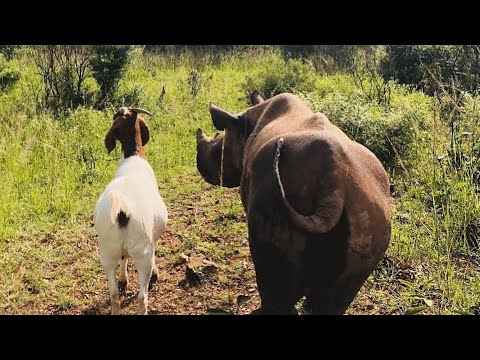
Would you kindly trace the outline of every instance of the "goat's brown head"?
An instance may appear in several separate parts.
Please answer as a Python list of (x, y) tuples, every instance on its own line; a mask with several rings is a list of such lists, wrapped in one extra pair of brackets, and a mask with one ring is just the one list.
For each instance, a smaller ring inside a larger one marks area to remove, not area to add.
[[(243, 153), (246, 141), (253, 128), (255, 119), (250, 118), (250, 114), (249, 109), (237, 115), (233, 115), (211, 103), (210, 104), (210, 114), (214, 125), (217, 130), (224, 131), (213, 138), (204, 135), (202, 129), (197, 129), (197, 157), (196, 155), (197, 168), (202, 177), (208, 182), (213, 185), (220, 185), (232, 188), (240, 185), (242, 170), (242, 165)], [(251, 95), (252, 104), (255, 105), (265, 101), (258, 91), (254, 91)], [(222, 174), (222, 182), (220, 180)]]
[(124, 158), (137, 154), (142, 157), (145, 157), (143, 147), (149, 140), (149, 130), (147, 125), (142, 117), (138, 116), (139, 113), (144, 113), (152, 116), (151, 112), (138, 108), (122, 107), (113, 115), (113, 123), (106, 135), (104, 142), (108, 152), (109, 153), (115, 148), (117, 139), (122, 144), (122, 151)]

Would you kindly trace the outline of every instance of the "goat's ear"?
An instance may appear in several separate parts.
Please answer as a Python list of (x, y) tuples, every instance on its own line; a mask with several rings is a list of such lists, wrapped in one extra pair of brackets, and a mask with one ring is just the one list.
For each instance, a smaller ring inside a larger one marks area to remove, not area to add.
[(212, 120), (214, 125), (217, 130), (223, 130), (227, 128), (231, 129), (240, 125), (240, 121), (238, 117), (229, 113), (226, 111), (218, 107), (210, 101), (210, 112)]
[(261, 95), (259, 91), (255, 90), (251, 93), (250, 98), (251, 102), (253, 106), (254, 106), (261, 103), (265, 101), (264, 97)]
[(142, 146), (146, 145), (148, 142), (150, 137), (149, 133), (149, 129), (147, 125), (143, 119), (140, 119), (139, 121), (141, 136), (142, 142)]
[(114, 132), (114, 128), (112, 127), (107, 133), (105, 137), (104, 143), (106, 148), (109, 154), (115, 147), (116, 145), (116, 138)]

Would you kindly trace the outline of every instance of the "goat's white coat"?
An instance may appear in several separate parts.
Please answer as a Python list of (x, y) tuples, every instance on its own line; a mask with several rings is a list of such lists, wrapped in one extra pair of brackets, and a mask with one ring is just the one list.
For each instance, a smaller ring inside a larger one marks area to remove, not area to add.
[[(140, 288), (139, 295), (139, 313), (145, 314), (147, 310), (148, 285), (152, 271), (155, 267), (155, 243), (165, 230), (168, 220), (168, 213), (163, 200), (159, 193), (156, 179), (153, 170), (148, 162), (142, 157), (135, 155), (124, 159), (122, 153), (122, 160), (113, 180), (108, 185), (98, 201), (94, 213), (94, 225), (98, 235), (100, 259), (102, 266), (107, 274), (112, 305), (112, 314), (119, 313), (120, 307), (118, 299), (118, 287), (115, 277), (115, 269), (121, 264), (120, 280), (126, 282), (126, 273), (125, 262), (128, 257), (132, 258), (138, 271)], [(122, 209), (129, 219), (128, 224), (122, 228), (118, 225), (117, 216)]]

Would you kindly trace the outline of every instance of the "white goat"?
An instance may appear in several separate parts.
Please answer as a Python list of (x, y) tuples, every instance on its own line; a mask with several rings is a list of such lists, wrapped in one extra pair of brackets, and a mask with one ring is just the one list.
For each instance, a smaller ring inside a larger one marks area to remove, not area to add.
[[(155, 282), (158, 278), (158, 272), (155, 263), (155, 246), (158, 239), (165, 230), (168, 220), (168, 213), (162, 198), (159, 193), (156, 179), (153, 170), (145, 158), (143, 147), (149, 140), (149, 131), (145, 122), (137, 113), (151, 114), (144, 109), (122, 107), (115, 114), (113, 123), (105, 138), (105, 145), (109, 153), (115, 148), (116, 140), (120, 141), (122, 148), (121, 162), (113, 181), (108, 185), (98, 201), (94, 213), (94, 225), (98, 235), (100, 262), (107, 276), (111, 301), (111, 314), (120, 314), (119, 290), (125, 291), (128, 283), (127, 276), (127, 257), (132, 258), (138, 273), (140, 286), (138, 295), (139, 309), (139, 314), (147, 314), (148, 302), (148, 289), (150, 281)], [(115, 272), (120, 263), (120, 277), (117, 285)]]

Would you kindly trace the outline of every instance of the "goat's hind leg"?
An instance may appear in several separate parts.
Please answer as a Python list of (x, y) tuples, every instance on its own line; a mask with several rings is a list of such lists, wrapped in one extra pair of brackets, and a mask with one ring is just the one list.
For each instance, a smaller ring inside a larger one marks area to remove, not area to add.
[(127, 263), (128, 259), (127, 256), (122, 256), (122, 260), (120, 262), (120, 272), (118, 284), (119, 293), (125, 297), (127, 289), (128, 285), (127, 268)]
[(109, 291), (111, 302), (111, 314), (116, 315), (120, 314), (120, 308), (119, 293), (117, 284), (116, 279), (116, 270), (118, 263), (114, 261), (102, 261), (102, 266), (106, 274), (108, 281)]
[(148, 306), (148, 294), (149, 284), (152, 274), (154, 267), (154, 251), (151, 249), (149, 249), (146, 254), (142, 254), (141, 256), (132, 257), (133, 260), (138, 272), (139, 280), (138, 307), (139, 307), (138, 313), (141, 315), (146, 315)]

